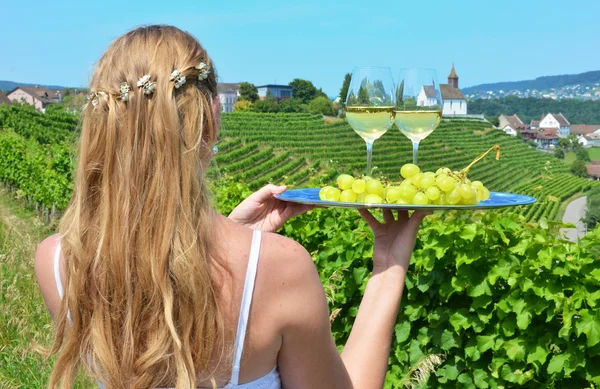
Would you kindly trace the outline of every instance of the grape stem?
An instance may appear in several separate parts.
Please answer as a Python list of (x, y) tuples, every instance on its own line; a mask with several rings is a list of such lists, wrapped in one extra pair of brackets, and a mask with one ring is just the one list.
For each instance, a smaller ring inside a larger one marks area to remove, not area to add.
[(499, 145), (495, 145), (492, 147), (487, 151), (476, 158), (467, 166), (459, 172), (460, 176), (464, 178), (466, 178), (472, 166), (478, 162), (482, 159), (489, 153), (493, 150), (496, 150), (496, 160), (500, 160), (500, 147)]

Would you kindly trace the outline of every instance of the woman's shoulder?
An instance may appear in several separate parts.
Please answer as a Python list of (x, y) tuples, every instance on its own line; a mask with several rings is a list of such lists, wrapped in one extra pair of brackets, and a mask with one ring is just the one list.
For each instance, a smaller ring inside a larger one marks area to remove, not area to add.
[[(54, 234), (41, 241), (36, 250), (34, 266), (35, 274), (43, 297), (52, 317), (54, 317), (60, 303), (60, 298), (58, 294), (56, 279), (54, 271), (54, 258), (56, 250), (60, 241), (59, 234)], [(61, 277), (65, 277), (64, 264), (61, 264), (59, 271)]]

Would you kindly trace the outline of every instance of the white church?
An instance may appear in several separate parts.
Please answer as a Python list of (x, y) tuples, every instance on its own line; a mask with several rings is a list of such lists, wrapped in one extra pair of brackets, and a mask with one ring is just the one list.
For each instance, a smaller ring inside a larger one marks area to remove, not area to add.
[[(458, 77), (453, 64), (450, 74), (448, 77), (448, 84), (439, 84), (443, 104), (442, 115), (445, 116), (452, 116), (467, 115), (467, 102), (458, 85)], [(436, 94), (434, 86), (423, 86), (417, 98), (417, 106), (431, 106), (436, 104)]]

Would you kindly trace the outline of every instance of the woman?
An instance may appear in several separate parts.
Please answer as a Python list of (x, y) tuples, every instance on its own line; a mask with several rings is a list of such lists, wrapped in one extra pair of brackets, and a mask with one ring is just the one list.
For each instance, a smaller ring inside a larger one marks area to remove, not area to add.
[(390, 211), (384, 212), (385, 222), (380, 224), (368, 211), (360, 211), (375, 233), (374, 267), (351, 334), (342, 354), (338, 353), (331, 334), (324, 291), (310, 255), (298, 244), (274, 233), (287, 219), (310, 209), (280, 202), (272, 196), (286, 188), (269, 186), (249, 197), (227, 218), (212, 211), (203, 174), (211, 158), (218, 124), (218, 101), (214, 68), (204, 48), (190, 35), (171, 26), (150, 26), (136, 29), (116, 40), (102, 57), (92, 78), (90, 101), (84, 110), (78, 162), (73, 196), (60, 224), (59, 233), (43, 240), (36, 253), (36, 275), (49, 312), (58, 325), (53, 351), (57, 356), (49, 387), (69, 387), (74, 373), (81, 366), (105, 388), (202, 387), (265, 388), (377, 388), (383, 385), (395, 319), (417, 230), (424, 213), (399, 213), (397, 221)]

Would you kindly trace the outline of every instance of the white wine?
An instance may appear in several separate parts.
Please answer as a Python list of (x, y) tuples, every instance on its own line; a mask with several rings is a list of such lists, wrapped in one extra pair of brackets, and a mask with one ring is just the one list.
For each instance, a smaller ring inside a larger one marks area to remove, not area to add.
[(435, 110), (437, 111), (395, 111), (395, 123), (402, 133), (414, 142), (419, 142), (428, 136), (437, 127), (440, 122), (442, 115), (441, 111)]
[(347, 121), (357, 134), (367, 141), (371, 142), (381, 137), (391, 126), (393, 122), (393, 107), (348, 107), (346, 114)]

